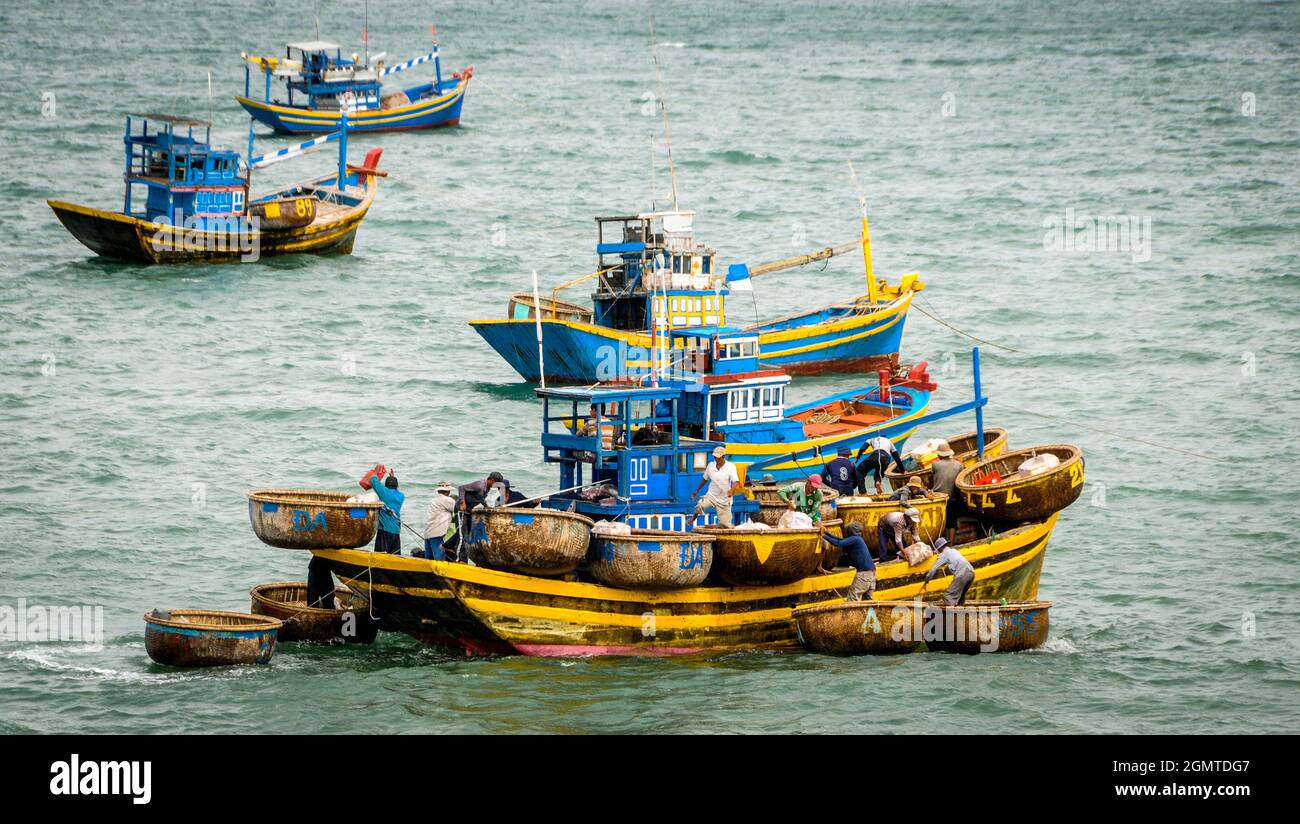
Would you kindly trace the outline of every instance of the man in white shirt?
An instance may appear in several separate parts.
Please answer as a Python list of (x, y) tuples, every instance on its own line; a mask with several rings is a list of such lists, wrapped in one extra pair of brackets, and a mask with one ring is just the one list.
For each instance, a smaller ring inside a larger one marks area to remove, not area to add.
[(457, 504), (456, 498), (452, 494), (455, 489), (449, 481), (443, 481), (437, 488), (435, 495), (429, 506), (424, 534), (425, 542), (423, 557), (430, 560), (445, 560), (445, 553), (442, 545), (446, 534), (449, 530)]
[(726, 448), (718, 445), (713, 451), (714, 461), (707, 466), (697, 487), (691, 497), (698, 496), (707, 482), (709, 491), (698, 501), (693, 515), (686, 526), (692, 529), (700, 514), (710, 507), (715, 508), (718, 524), (730, 528), (733, 524), (731, 508), (732, 495), (740, 488), (738, 472), (734, 464), (726, 460)]

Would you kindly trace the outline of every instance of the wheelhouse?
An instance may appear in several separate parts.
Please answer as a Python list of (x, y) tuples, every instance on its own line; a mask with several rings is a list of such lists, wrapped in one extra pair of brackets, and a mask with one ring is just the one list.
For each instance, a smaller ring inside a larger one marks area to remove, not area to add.
[[(211, 123), (173, 115), (151, 114), (127, 115), (124, 135), (125, 155), (125, 178), (124, 214), (180, 225), (188, 218), (238, 218), (246, 213), (249, 181), (246, 174), (241, 175), (240, 158), (237, 152), (213, 149), (210, 145)], [(132, 209), (140, 200), (140, 193), (143, 197), (143, 210)]]

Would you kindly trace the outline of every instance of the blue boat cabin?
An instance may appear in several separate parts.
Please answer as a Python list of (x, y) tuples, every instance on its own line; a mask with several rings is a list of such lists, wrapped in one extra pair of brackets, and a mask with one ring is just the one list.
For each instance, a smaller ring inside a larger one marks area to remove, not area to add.
[[(124, 214), (179, 226), (188, 221), (200, 225), (213, 219), (241, 218), (246, 210), (249, 182), (247, 175), (240, 174), (240, 158), (237, 152), (213, 149), (210, 145), (210, 123), (172, 115), (144, 114), (127, 116), (124, 136), (125, 152), (125, 183)], [(132, 209), (137, 200), (135, 190), (143, 186), (144, 206), (142, 211)], [(195, 137), (195, 129), (202, 129), (202, 140)]]

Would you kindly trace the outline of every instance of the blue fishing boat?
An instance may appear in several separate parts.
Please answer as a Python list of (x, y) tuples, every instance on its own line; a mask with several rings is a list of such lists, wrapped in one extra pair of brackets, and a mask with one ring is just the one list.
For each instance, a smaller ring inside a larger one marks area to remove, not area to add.
[[(349, 130), (356, 132), (411, 130), (458, 125), (464, 97), (473, 74), (473, 66), (444, 78), (436, 42), (431, 52), (399, 63), (386, 65), (384, 53), (373, 56), (344, 55), (339, 44), (318, 40), (288, 44), (284, 58), (241, 54), (245, 64), (245, 93), (235, 98), (255, 120), (282, 134), (315, 133), (338, 130), (345, 113)], [(382, 86), (387, 77), (431, 62), (434, 75), (430, 81), (387, 91)], [(253, 72), (260, 72), (263, 79), (263, 100), (253, 99)], [(273, 86), (283, 83), (284, 98), (273, 100)]]
[[(736, 325), (739, 310), (727, 300), (753, 288), (751, 279), (862, 249), (867, 270), (867, 292), (809, 311), (741, 327), (757, 336), (765, 368), (780, 368), (791, 374), (895, 370), (906, 317), (915, 293), (925, 288), (917, 273), (906, 274), (896, 285), (875, 278), (871, 268), (868, 230), (865, 216), (860, 240), (757, 266), (734, 264), (720, 270), (714, 250), (696, 242), (693, 229), (694, 212), (677, 210), (597, 218), (597, 271), (558, 285), (545, 296), (536, 291), (512, 296), (504, 319), (472, 320), (470, 324), (525, 380), (538, 381), (542, 371), (535, 339), (540, 334), (547, 379), (554, 383), (588, 384), (642, 379), (648, 372), (649, 353), (664, 339), (680, 350), (688, 347), (688, 336), (676, 332)], [(559, 299), (559, 291), (590, 280), (596, 283), (590, 308)]]
[[(125, 192), (122, 211), (112, 211), (56, 200), (46, 201), (71, 235), (100, 256), (145, 263), (174, 263), (204, 261), (253, 261), (265, 256), (293, 253), (351, 253), (357, 230), (377, 194), (377, 178), (387, 174), (376, 169), (383, 149), (372, 149), (361, 166), (348, 165), (345, 129), (244, 161), (237, 152), (211, 147), (211, 123), (175, 115), (128, 115), (123, 139)], [(250, 194), (252, 170), (301, 155), (333, 141), (338, 143), (338, 171), (256, 196)], [(254, 146), (250, 128), (249, 155)]]
[[(543, 403), (542, 443), (545, 462), (559, 464), (560, 488), (570, 491), (548, 498), (545, 505), (576, 512), (596, 520), (626, 520), (633, 528), (683, 530), (696, 502), (692, 495), (715, 448), (721, 444), (744, 477), (770, 473), (779, 481), (794, 481), (820, 472), (841, 446), (856, 451), (882, 434), (900, 447), (919, 425), (937, 418), (927, 412), (935, 386), (921, 363), (904, 375), (805, 404), (787, 405), (786, 392), (792, 377), (784, 370), (763, 367), (756, 333), (719, 327), (672, 332), (673, 345), (664, 343), (659, 352), (680, 355), (674, 362), (656, 361), (647, 383), (588, 386), (549, 386), (535, 390)], [(757, 501), (736, 499), (732, 507), (738, 523), (759, 510)], [(938, 415), (942, 417), (975, 408), (969, 404)]]

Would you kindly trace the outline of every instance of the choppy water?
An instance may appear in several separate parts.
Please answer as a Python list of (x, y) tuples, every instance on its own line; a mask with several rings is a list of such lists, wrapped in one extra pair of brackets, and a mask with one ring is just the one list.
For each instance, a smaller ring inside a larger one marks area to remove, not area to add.
[[(104, 605), (107, 647), (0, 641), (0, 731), (175, 732), (232, 731), (920, 731), (1295, 732), (1297, 725), (1296, 477), (1289, 452), (1297, 437), (1300, 3), (1123, 3), (654, 4), (682, 205), (698, 210), (697, 231), (728, 260), (762, 261), (854, 237), (856, 203), (844, 161), (853, 158), (869, 191), (878, 272), (922, 271), (930, 286), (919, 306), (1017, 353), (985, 348), (990, 424), (1010, 427), (1015, 446), (1066, 439), (1086, 448), (1090, 486), (1062, 520), (1048, 554), (1040, 595), (1054, 601), (1051, 643), (1039, 652), (1008, 656), (841, 660), (801, 654), (737, 654), (702, 660), (460, 660), (390, 635), (370, 649), (282, 649), (268, 669), (174, 673), (149, 664), (140, 613), (169, 605), (245, 609), (250, 585), (302, 577), (305, 558), (261, 547), (248, 529), (243, 490), (268, 483), (344, 488), (376, 460), (396, 466), (419, 512), (436, 482), (499, 467), (526, 490), (547, 490), (531, 393), (464, 323), (499, 313), (535, 267), (548, 284), (591, 270), (594, 214), (642, 209), (669, 184), (650, 105), (655, 89), (643, 4), (435, 3), (447, 66), (476, 65), (461, 129), (354, 140), (384, 145), (389, 177), (350, 258), (279, 258), (259, 265), (143, 268), (91, 260), (41, 202), (49, 196), (109, 206), (120, 202), (120, 117), (126, 109), (206, 114), (206, 72), (212, 71), (219, 142), (242, 148), (246, 122), (230, 97), (241, 88), (239, 50), (274, 52), (285, 40), (312, 35), (312, 4), (213, 3), (207, 20), (143, 3), (17, 3), (0, 8), (5, 64), (27, 68), (0, 91), (3, 166), (0, 429), (0, 603)], [(1044, 221), (1067, 212), (1151, 219), (1151, 254), (1045, 250)], [(860, 290), (861, 267), (839, 261), (758, 284), (763, 315), (809, 307)], [(968, 395), (967, 341), (914, 311), (904, 356), (932, 361), (948, 404)], [(375, 1), (370, 26), (373, 48), (406, 57), (424, 49), (429, 3)], [(359, 47), (358, 4), (323, 3), (323, 33)], [(322, 155), (262, 174), (266, 186), (329, 167)], [(799, 381), (795, 396), (807, 400), (856, 381), (842, 377)], [(1227, 459), (1213, 462), (1104, 435), (1083, 425)]]

